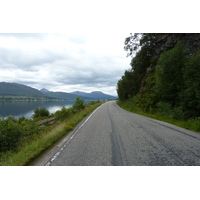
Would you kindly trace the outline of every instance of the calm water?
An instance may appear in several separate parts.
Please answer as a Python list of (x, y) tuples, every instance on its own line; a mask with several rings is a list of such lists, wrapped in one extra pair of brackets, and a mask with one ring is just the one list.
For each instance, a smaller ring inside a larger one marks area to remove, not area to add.
[(74, 101), (50, 101), (46, 102), (38, 101), (26, 101), (22, 102), (18, 101), (20, 102), (0, 102), (0, 117), (7, 117), (10, 115), (16, 117), (24, 116), (27, 118), (31, 118), (31, 117), (33, 114), (35, 109), (39, 107), (45, 107), (50, 111), (48, 112), (53, 113), (57, 111), (57, 110), (61, 110), (64, 105), (67, 108), (71, 107), (74, 103)]

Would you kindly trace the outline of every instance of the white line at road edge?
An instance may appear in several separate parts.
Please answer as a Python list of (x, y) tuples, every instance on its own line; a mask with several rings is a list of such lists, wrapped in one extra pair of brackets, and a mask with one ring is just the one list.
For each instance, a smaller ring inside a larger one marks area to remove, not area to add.
[(50, 160), (51, 161), (49, 161), (44, 165), (46, 166), (50, 166), (50, 165), (58, 156), (66, 147), (70, 140), (73, 139), (74, 135), (81, 129), (92, 116), (103, 104), (100, 106), (89, 115), (89, 116), (79, 127), (72, 135), (66, 142), (54, 155)]

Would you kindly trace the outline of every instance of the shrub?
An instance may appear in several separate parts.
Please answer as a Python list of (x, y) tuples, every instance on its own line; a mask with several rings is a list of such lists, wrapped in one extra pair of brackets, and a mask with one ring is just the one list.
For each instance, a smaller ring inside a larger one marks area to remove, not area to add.
[(184, 114), (183, 110), (181, 106), (177, 106), (179, 107), (176, 107), (173, 109), (172, 116), (174, 119), (180, 120), (185, 119), (185, 112)]
[(73, 109), (69, 108), (68, 109), (63, 106), (61, 110), (56, 111), (55, 114), (56, 120), (62, 120), (68, 117), (69, 117), (72, 112), (72, 110)]
[(23, 131), (22, 127), (17, 121), (17, 120), (12, 117), (7, 118), (9, 119), (1, 119), (0, 122), (0, 152), (4, 152), (10, 150), (15, 150), (22, 136)]
[(165, 115), (170, 116), (172, 115), (172, 108), (170, 103), (166, 102), (158, 102), (157, 104), (158, 110), (160, 113)]
[(34, 111), (33, 118), (35, 119), (41, 117), (46, 117), (50, 115), (49, 111), (44, 107), (40, 107), (42, 108), (36, 108)]
[(23, 128), (22, 126), (23, 130), (23, 135), (25, 136), (29, 136), (35, 134), (36, 134), (40, 131), (39, 130), (38, 122), (31, 120), (26, 120), (25, 122), (24, 120), (22, 124)]
[(93, 105), (97, 102), (93, 101), (92, 101), (89, 103), (89, 105)]
[(85, 108), (85, 105), (84, 100), (79, 97), (77, 97), (75, 102), (73, 106), (72, 107), (72, 112), (75, 113), (79, 111), (80, 111), (80, 110)]

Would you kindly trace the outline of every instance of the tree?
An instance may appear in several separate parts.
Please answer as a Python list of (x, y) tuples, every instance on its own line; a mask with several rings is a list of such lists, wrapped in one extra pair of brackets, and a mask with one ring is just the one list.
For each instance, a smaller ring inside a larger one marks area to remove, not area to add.
[(85, 108), (85, 105), (84, 100), (79, 97), (77, 97), (75, 102), (72, 108), (74, 109), (72, 110), (78, 111)]
[(3, 152), (16, 149), (20, 140), (22, 136), (23, 130), (22, 126), (17, 122), (17, 120), (12, 117), (10, 117), (6, 119), (0, 119), (0, 152)]
[(118, 81), (117, 88), (118, 95), (120, 99), (127, 99), (132, 96), (134, 96), (139, 92), (142, 80), (145, 74), (147, 69), (150, 65), (151, 52), (149, 48), (147, 48), (144, 46), (140, 51), (136, 53), (136, 56), (132, 58), (130, 65), (131, 65), (131, 69), (125, 71), (124, 76)]
[(142, 36), (142, 34), (137, 34), (136, 32), (133, 36), (132, 33), (130, 33), (130, 36), (125, 39), (124, 46), (124, 50), (128, 52), (127, 54), (127, 58), (129, 56), (133, 56), (133, 52), (134, 53), (138, 50), (140, 42), (140, 36)]
[(125, 100), (131, 98), (130, 102), (132, 102), (140, 108), (146, 108), (146, 110), (158, 109), (159, 105), (162, 107), (168, 105), (171, 114), (177, 118), (199, 117), (200, 109), (200, 77), (199, 73), (200, 67), (200, 52), (198, 53), (200, 46), (200, 34), (196, 33), (138, 33), (136, 34), (132, 34), (125, 39), (124, 50), (128, 52), (128, 56), (132, 56), (131, 65), (131, 70), (125, 72), (121, 79), (118, 81), (117, 90), (120, 99)]
[(198, 50), (200, 46), (200, 34), (198, 33), (136, 33), (135, 35), (131, 34), (130, 36), (125, 39), (124, 46), (124, 50), (128, 52), (126, 56), (134, 56), (136, 52), (137, 52), (144, 47), (148, 48), (151, 53), (151, 64), (155, 66), (156, 65), (159, 58), (162, 53), (171, 49), (176, 45), (178, 41), (184, 40), (185, 42), (185, 49), (188, 55), (194, 55)]
[(122, 76), (122, 78), (118, 81), (117, 86), (117, 91), (119, 98), (124, 100), (127, 99), (137, 93), (134, 80), (134, 72), (131, 70), (126, 70), (124, 74), (124, 76)]
[(199, 117), (200, 113), (200, 71), (199, 73), (200, 67), (200, 50), (197, 54), (189, 58), (186, 64), (183, 75), (184, 81), (183, 83), (185, 87), (183, 92), (182, 93), (181, 97), (182, 101), (182, 105), (185, 113), (186, 113), (187, 118), (194, 117)]
[(184, 44), (183, 42), (179, 42), (174, 48), (163, 53), (161, 55), (158, 61), (158, 65), (156, 69), (156, 88), (157, 94), (160, 98), (160, 101), (164, 101), (169, 102), (174, 106), (179, 104), (180, 102), (180, 93), (182, 92), (183, 86), (183, 74), (182, 74), (186, 57), (184, 48)]
[(50, 115), (49, 111), (44, 107), (40, 107), (42, 108), (36, 108), (34, 111), (33, 118), (35, 119), (41, 117), (46, 117)]

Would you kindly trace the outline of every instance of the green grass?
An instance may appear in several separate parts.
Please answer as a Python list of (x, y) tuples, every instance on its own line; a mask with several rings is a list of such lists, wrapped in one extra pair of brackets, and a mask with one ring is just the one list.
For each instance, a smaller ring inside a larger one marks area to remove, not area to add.
[(71, 130), (82, 120), (104, 102), (101, 102), (96, 104), (86, 106), (86, 108), (66, 119), (53, 127), (49, 128), (45, 131), (39, 134), (35, 135), (31, 141), (25, 141), (21, 147), (15, 152), (11, 151), (5, 153), (1, 155), (0, 160), (0, 166), (16, 166), (31, 165), (34, 161), (37, 158), (43, 153), (51, 147), (58, 141), (61, 139)]
[(148, 113), (143, 111), (137, 107), (135, 107), (129, 103), (125, 102), (121, 102), (119, 101), (117, 102), (120, 107), (128, 111), (141, 115), (155, 119), (162, 121), (178, 126), (195, 132), (200, 133), (200, 118), (185, 120), (180, 120), (174, 119), (171, 117), (161, 113), (156, 112), (152, 113)]

